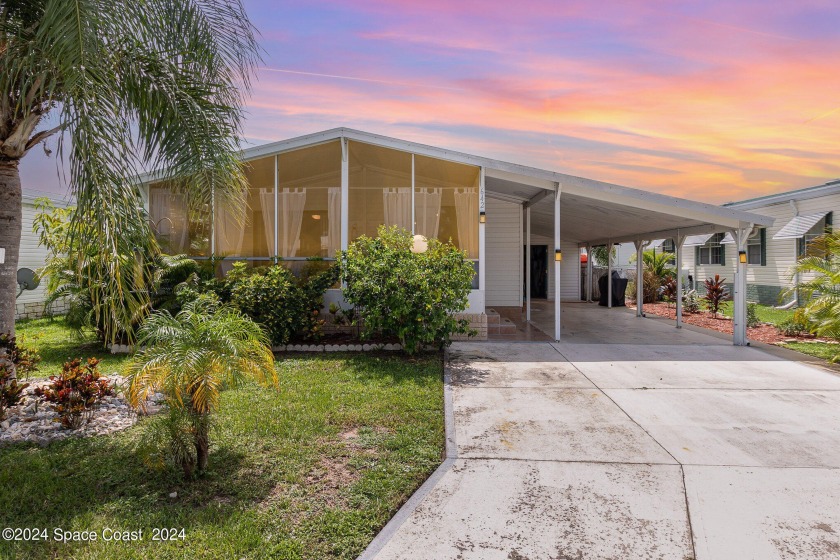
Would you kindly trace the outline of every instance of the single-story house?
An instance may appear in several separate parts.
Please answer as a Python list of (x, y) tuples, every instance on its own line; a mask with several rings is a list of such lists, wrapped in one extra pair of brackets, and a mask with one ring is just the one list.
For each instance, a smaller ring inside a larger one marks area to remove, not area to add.
[[(53, 193), (24, 188), (22, 195), (22, 231), (18, 269), (27, 268), (37, 272), (41, 268), (45, 266), (48, 255), (47, 249), (39, 244), (39, 237), (33, 228), (33, 223), (37, 213), (35, 202), (37, 198), (48, 198), (55, 207), (66, 207), (68, 203)], [(16, 319), (37, 318), (42, 317), (45, 313), (46, 287), (46, 279), (42, 279), (36, 289), (22, 291), (16, 300)], [(63, 301), (57, 301), (52, 305), (51, 312), (57, 314), (62, 314), (65, 310)]]
[[(790, 275), (790, 269), (800, 255), (804, 254), (809, 243), (832, 227), (834, 212), (840, 212), (840, 180), (834, 180), (822, 185), (736, 202), (726, 203), (724, 207), (742, 210), (774, 218), (773, 225), (756, 230), (747, 242), (747, 296), (749, 300), (768, 305), (795, 305), (796, 297), (782, 298), (783, 291), (797, 283), (799, 279)], [(698, 240), (693, 250), (687, 251), (683, 263), (684, 274), (690, 274), (702, 292), (702, 280), (718, 273), (732, 283), (738, 251), (732, 250), (732, 236), (718, 234)]]
[[(416, 234), (453, 241), (474, 264), (476, 273), (466, 312), (479, 330), (486, 333), (486, 309), (497, 306), (525, 306), (528, 319), (556, 340), (561, 336), (561, 301), (581, 301), (582, 269), (579, 256), (581, 247), (635, 241), (640, 249), (645, 241), (668, 237), (732, 232), (743, 246), (754, 227), (771, 227), (773, 218), (738, 209), (702, 203), (345, 128), (338, 128), (251, 148), (243, 152), (249, 182), (247, 219), (243, 228), (219, 200), (202, 215), (188, 215), (185, 199), (152, 174), (145, 179), (149, 220), (165, 248), (172, 253), (186, 253), (200, 259), (221, 258), (222, 271), (233, 261), (245, 261), (255, 266), (277, 261), (292, 267), (312, 256), (330, 260), (359, 235), (375, 235), (379, 224), (398, 225)], [(746, 344), (745, 322), (736, 320), (735, 344)], [(531, 301), (539, 296), (552, 303), (531, 315)], [(340, 300), (340, 289), (327, 293), (327, 301)], [(543, 285), (535, 284), (535, 276), (544, 276)]]

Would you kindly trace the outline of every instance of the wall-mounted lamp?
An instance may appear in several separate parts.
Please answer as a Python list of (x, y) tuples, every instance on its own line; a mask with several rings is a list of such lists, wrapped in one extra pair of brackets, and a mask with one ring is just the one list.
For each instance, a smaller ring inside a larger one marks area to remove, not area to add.
[(322, 217), (318, 214), (313, 214), (312, 217), (313, 220), (320, 220), (321, 218)]
[(555, 261), (557, 262), (561, 262), (562, 260), (562, 253), (561, 249), (555, 249)]
[(738, 256), (739, 254), (739, 262), (742, 264), (747, 264), (747, 255), (746, 251), (739, 251)]
[(486, 212), (484, 211), (480, 211), (479, 221), (481, 224), (485, 224), (486, 222)]

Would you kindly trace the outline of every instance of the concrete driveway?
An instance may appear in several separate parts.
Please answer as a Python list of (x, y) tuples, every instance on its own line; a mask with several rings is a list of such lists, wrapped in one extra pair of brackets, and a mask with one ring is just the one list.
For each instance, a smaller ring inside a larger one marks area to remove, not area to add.
[(718, 338), (692, 333), (685, 344), (457, 343), (451, 348), (447, 373), (448, 448), (446, 462), (406, 505), (365, 552), (362, 558), (393, 559), (686, 559), (715, 560), (840, 558), (840, 378), (829, 371), (784, 359), (755, 348), (737, 348)]

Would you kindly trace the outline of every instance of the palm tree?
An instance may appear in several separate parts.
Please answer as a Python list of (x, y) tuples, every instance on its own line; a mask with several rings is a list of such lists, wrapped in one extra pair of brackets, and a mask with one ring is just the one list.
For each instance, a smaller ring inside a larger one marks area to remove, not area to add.
[(0, 246), (6, 249), (5, 263), (0, 264), (0, 332), (13, 332), (22, 209), (19, 161), (37, 145), (59, 132), (58, 159), (66, 164), (70, 190), (78, 205), (71, 225), (77, 243), (97, 247), (102, 255), (98, 266), (91, 268), (94, 302), (107, 301), (108, 338), (112, 340), (117, 336), (115, 325), (129, 323), (136, 310), (147, 304), (149, 294), (126, 278), (137, 264), (134, 254), (155, 252), (157, 248), (147, 223), (136, 178), (148, 169), (167, 169), (159, 176), (188, 193), (195, 208), (208, 201), (212, 191), (240, 209), (245, 180), (238, 156), (243, 97), (250, 90), (250, 77), (259, 58), (253, 29), (239, 0), (0, 0)]
[[(799, 283), (798, 288), (805, 315), (810, 323), (815, 334), (840, 340), (840, 231), (826, 233), (809, 243), (807, 253), (797, 261), (790, 271), (791, 277), (798, 274), (802, 277), (806, 275), (813, 275), (810, 280)], [(797, 288), (790, 288), (785, 295), (793, 295)], [(840, 353), (834, 357), (834, 361), (840, 360)]]
[(264, 384), (277, 384), (278, 379), (267, 336), (260, 326), (229, 304), (220, 304), (217, 296), (205, 294), (186, 304), (178, 314), (173, 317), (167, 310), (152, 314), (138, 330), (138, 342), (144, 346), (129, 367), (127, 398), (134, 407), (142, 408), (144, 403), (153, 392), (163, 392), (174, 415), (187, 419), (188, 427), (182, 432), (188, 432), (194, 448), (193, 452), (178, 454), (185, 474), (191, 477), (194, 467), (203, 472), (207, 465), (209, 450), (209, 432), (211, 416), (219, 407), (222, 386), (235, 385), (247, 378), (253, 378)]

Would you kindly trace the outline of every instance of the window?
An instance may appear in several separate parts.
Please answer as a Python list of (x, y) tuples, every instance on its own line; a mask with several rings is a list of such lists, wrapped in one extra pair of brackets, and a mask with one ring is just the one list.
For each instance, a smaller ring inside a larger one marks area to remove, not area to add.
[(704, 245), (697, 247), (697, 263), (700, 265), (722, 265), (724, 261), (724, 248), (720, 243), (724, 236), (722, 233), (714, 234)]
[(673, 254), (676, 252), (675, 248), (675, 244), (673, 239), (665, 239), (661, 246), (661, 251), (664, 253), (669, 253)]
[(833, 213), (829, 212), (825, 217), (818, 222), (805, 234), (798, 240), (798, 251), (801, 256), (807, 254), (809, 246), (812, 244), (815, 239), (833, 230)]
[(349, 242), (363, 235), (376, 238), (378, 226), (383, 225), (391, 226), (395, 225), (410, 231), (412, 226), (411, 209), (412, 166), (410, 153), (353, 141), (349, 141)]
[(415, 233), (446, 242), (451, 240), (455, 246), (467, 252), (468, 258), (478, 259), (479, 197), (479, 168), (438, 159), (417, 155), (415, 159)]
[(211, 251), (210, 221), (206, 218), (210, 213), (210, 202), (193, 204), (199, 208), (190, 208), (185, 194), (164, 183), (157, 183), (149, 186), (149, 210), (148, 215), (149, 225), (163, 251), (168, 254), (186, 254), (197, 257), (209, 256)]
[(283, 153), (278, 156), (278, 175), (279, 179), (278, 202), (278, 255), (283, 258), (319, 257), (332, 258), (340, 248), (341, 232), (341, 142), (336, 141)]
[(248, 186), (246, 197), (246, 206), (243, 214), (239, 214), (235, 206), (223, 200), (217, 194), (215, 207), (215, 254), (221, 257), (270, 259), (274, 254), (274, 156), (247, 162), (245, 170)]
[(765, 250), (766, 230), (762, 228), (753, 233), (753, 235), (747, 240), (747, 264), (763, 266), (765, 265)]

